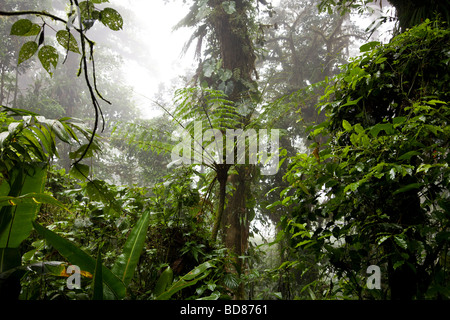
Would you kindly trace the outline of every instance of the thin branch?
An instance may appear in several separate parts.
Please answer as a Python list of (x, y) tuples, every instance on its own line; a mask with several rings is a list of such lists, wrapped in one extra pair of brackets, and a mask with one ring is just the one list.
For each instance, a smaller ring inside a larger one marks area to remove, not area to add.
[(32, 10), (20, 11), (11, 11), (13, 12), (5, 11), (1, 11), (0, 9), (0, 15), (5, 16), (11, 16), (30, 15), (41, 16), (45, 16), (57, 21), (67, 24), (67, 21), (55, 15), (49, 13), (45, 11), (36, 11)]

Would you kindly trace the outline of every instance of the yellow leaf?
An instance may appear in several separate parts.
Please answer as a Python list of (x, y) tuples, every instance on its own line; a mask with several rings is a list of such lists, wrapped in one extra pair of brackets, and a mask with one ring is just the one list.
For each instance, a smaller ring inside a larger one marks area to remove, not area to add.
[(316, 147), (313, 152), (314, 157), (318, 160), (318, 163), (320, 163), (319, 149), (320, 148)]
[(80, 272), (81, 275), (87, 278), (93, 278), (93, 275), (90, 273), (86, 271), (81, 270), (83, 271)]
[[(81, 270), (80, 273), (83, 276), (87, 278), (93, 278), (93, 275), (90, 273), (86, 271)], [(66, 271), (66, 268), (64, 268), (59, 275), (59, 276), (66, 277), (70, 277), (73, 273), (72, 274), (68, 274)]]

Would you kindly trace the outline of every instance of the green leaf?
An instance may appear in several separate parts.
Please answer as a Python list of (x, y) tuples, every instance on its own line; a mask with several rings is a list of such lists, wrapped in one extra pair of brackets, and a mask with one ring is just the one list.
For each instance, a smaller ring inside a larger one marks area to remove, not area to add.
[(0, 196), (0, 206), (5, 206), (9, 205), (13, 206), (21, 204), (33, 204), (33, 203), (37, 204), (44, 203), (54, 205), (65, 210), (69, 211), (63, 204), (53, 197), (44, 193), (38, 193), (32, 192), (18, 197), (6, 196)]
[(354, 127), (356, 133), (359, 134), (363, 133), (365, 131), (361, 124), (359, 123), (357, 123)]
[(21, 36), (37, 36), (41, 31), (41, 26), (37, 24), (33, 23), (32, 28), (31, 26), (30, 30), (26, 33)]
[(163, 292), (167, 290), (172, 283), (173, 281), (173, 270), (172, 270), (169, 265), (162, 273), (158, 280), (154, 290), (154, 295), (156, 296), (160, 296)]
[[(17, 267), (21, 265), (21, 257), (20, 252), (18, 248), (0, 248), (0, 280), (1, 278), (1, 273), (12, 269)], [(1, 280), (0, 283), (0, 289), (2, 289), (1, 286)]]
[(412, 157), (416, 155), (420, 155), (422, 153), (415, 151), (409, 151), (402, 155), (397, 159), (402, 160), (408, 160)]
[[(93, 144), (85, 144), (79, 147), (76, 151), (70, 152), (69, 151), (69, 155), (70, 159), (76, 159), (80, 157), (85, 153), (84, 159), (85, 158), (89, 158), (94, 156), (94, 152), (99, 151), (100, 151), (100, 149), (97, 145)], [(89, 148), (86, 153), (85, 152), (87, 148)]]
[(236, 274), (230, 273), (226, 273), (223, 278), (223, 281), (226, 287), (231, 289), (232, 290), (236, 289), (238, 288), (240, 283), (240, 279)]
[(312, 243), (317, 241), (314, 240), (306, 240), (299, 242), (295, 247), (295, 248), (306, 245), (307, 244)]
[(430, 131), (437, 137), (439, 137), (439, 132), (443, 132), (442, 128), (438, 126), (435, 126), (426, 124), (425, 127)]
[(350, 123), (348, 121), (344, 119), (342, 123), (343, 127), (346, 131), (351, 131), (352, 127)]
[(404, 123), (407, 119), (406, 117), (396, 117), (393, 119), (393, 123), (394, 127), (396, 127)]
[(69, 174), (73, 177), (77, 179), (84, 180), (88, 177), (89, 173), (89, 166), (84, 164), (77, 163), (70, 169)]
[[(36, 231), (44, 238), (64, 257), (72, 264), (80, 267), (81, 269), (94, 274), (97, 265), (97, 261), (72, 243), (50, 230), (35, 222), (32, 223)], [(126, 293), (126, 289), (123, 283), (109, 269), (102, 265), (102, 275), (103, 281), (113, 293), (117, 299), (123, 299)]]
[(21, 48), (19, 52), (18, 64), (20, 65), (23, 62), (27, 60), (33, 56), (36, 52), (38, 49), (38, 45), (36, 42), (32, 41), (28, 42), (26, 42)]
[(25, 143), (24, 143), (29, 151), (29, 153), (34, 155), (43, 161), (46, 161), (48, 158), (43, 149), (39, 141), (31, 130), (25, 130), (21, 133), (23, 138)]
[(220, 293), (216, 292), (214, 292), (209, 296), (197, 299), (198, 300), (218, 300), (220, 297)]
[(383, 236), (378, 239), (377, 244), (380, 245), (388, 239), (390, 238), (390, 235), (386, 236)]
[(392, 134), (394, 131), (392, 124), (388, 123), (379, 123), (372, 127), (369, 132), (375, 138), (377, 137), (380, 131), (385, 131), (387, 135), (388, 134)]
[(53, 130), (58, 138), (64, 142), (70, 144), (70, 136), (63, 125), (62, 125), (60, 121), (56, 120), (51, 120), (51, 130)]
[(92, 300), (103, 300), (103, 290), (104, 292), (103, 283), (103, 272), (102, 274), (103, 269), (101, 261), (102, 260), (101, 251), (101, 245), (98, 250), (98, 252), (94, 274), (93, 286), (93, 293)]
[(276, 201), (266, 206), (266, 209), (270, 210), (271, 209), (277, 206), (281, 205), (281, 201)]
[(407, 244), (405, 240), (399, 236), (396, 235), (394, 238), (394, 239), (397, 244), (398, 245), (402, 248), (406, 250), (407, 248)]
[(358, 103), (362, 98), (362, 97), (357, 98), (359, 99), (353, 100), (348, 99), (348, 101), (344, 104), (340, 107), (350, 106), (353, 105), (357, 105)]
[(396, 190), (393, 194), (397, 194), (409, 191), (409, 190), (416, 189), (420, 188), (422, 185), (421, 183), (412, 183), (410, 184), (409, 184)]
[(297, 182), (297, 184), (302, 190), (304, 192), (308, 195), (310, 195), (310, 192), (309, 191), (303, 183), (299, 182)]
[(376, 41), (372, 41), (372, 42), (367, 43), (361, 46), (360, 48), (360, 52), (366, 52), (372, 50), (376, 47), (380, 45), (380, 42)]
[(80, 53), (77, 42), (75, 38), (69, 31), (65, 30), (59, 30), (56, 34), (57, 42), (67, 50), (77, 53)]
[(215, 266), (214, 261), (208, 261), (198, 266), (191, 271), (189, 273), (182, 277), (176, 282), (166, 291), (162, 294), (157, 297), (156, 300), (167, 300), (173, 295), (177, 292), (185, 288), (196, 284), (200, 280), (204, 278), (209, 275), (209, 269)]
[(41, 48), (38, 53), (38, 57), (42, 65), (47, 72), (51, 75), (53, 75), (52, 71), (57, 65), (59, 58), (58, 52), (57, 51), (54, 47), (47, 45)]
[(196, 267), (185, 275), (185, 276), (181, 277), (185, 280), (191, 280), (203, 274), (206, 270), (215, 266), (215, 262), (213, 261), (208, 261), (206, 262), (205, 262)]
[(433, 165), (423, 163), (421, 164), (420, 164), (416, 171), (416, 173), (423, 172), (427, 173), (429, 170), (429, 169), (433, 167)]
[(10, 133), (7, 131), (5, 131), (0, 133), (0, 148), (3, 148), (5, 143), (6, 140), (7, 142), (7, 139)]
[[(23, 241), (29, 236), (32, 230), (32, 224), (41, 205), (33, 196), (29, 196), (30, 194), (35, 195), (43, 193), (47, 168), (39, 164), (35, 164), (34, 169), (32, 173), (27, 173), (21, 170), (25, 169), (15, 169), (11, 174), (12, 179), (11, 186), (9, 193), (9, 200), (4, 195), (0, 200), (4, 205), (6, 200), (11, 206), (7, 209), (2, 209), (0, 212), (0, 248), (18, 248)], [(13, 203), (16, 199), (17, 203)]]
[(361, 180), (360, 179), (359, 181), (352, 183), (348, 185), (344, 188), (344, 193), (346, 193), (350, 190), (354, 192), (355, 191), (356, 191), (363, 181)]
[(111, 8), (106, 8), (100, 12), (100, 20), (101, 22), (112, 30), (117, 31), (123, 28), (123, 20), (121, 16), (115, 9)]
[(93, 14), (96, 12), (94, 4), (93, 5), (92, 1), (81, 1), (83, 2), (79, 2), (79, 7), (81, 15), (81, 22), (82, 20), (84, 24), (87, 29), (91, 28), (89, 27), (91, 26), (86, 26), (85, 21), (93, 18)]
[(283, 199), (281, 204), (284, 205), (290, 201), (291, 197), (292, 196), (287, 196), (287, 197)]
[(380, 64), (386, 61), (388, 59), (385, 57), (381, 57), (381, 56), (376, 59), (375, 64)]
[(17, 21), (12, 25), (10, 34), (13, 35), (19, 36), (23, 36), (29, 32), (32, 28), (33, 24), (30, 20), (26, 19), (21, 19)]
[(397, 261), (393, 266), (394, 270), (395, 270), (399, 267), (403, 265), (405, 261), (403, 260), (399, 260), (401, 261)]
[(134, 273), (142, 251), (145, 242), (147, 231), (149, 225), (150, 219), (150, 213), (145, 211), (133, 228), (127, 239), (125, 244), (121, 255), (119, 256), (112, 269), (112, 272), (118, 276), (126, 287), (130, 282)]
[(432, 99), (434, 100), (430, 100), (425, 103), (435, 106), (437, 104), (442, 104), (447, 105), (447, 102), (439, 100), (438, 100)]
[(355, 134), (351, 134), (350, 139), (350, 140), (352, 144), (352, 145), (357, 146), (358, 146), (360, 142), (359, 135)]
[(41, 126), (35, 126), (27, 128), (33, 132), (42, 144), (43, 146), (49, 154), (55, 154), (57, 157), (58, 155), (54, 139), (53, 138), (50, 133), (45, 127)]

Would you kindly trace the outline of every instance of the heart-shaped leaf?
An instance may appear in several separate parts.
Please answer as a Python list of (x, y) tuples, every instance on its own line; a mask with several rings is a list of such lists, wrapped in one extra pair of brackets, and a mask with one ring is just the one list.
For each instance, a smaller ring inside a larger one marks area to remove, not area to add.
[(21, 48), (19, 52), (18, 64), (20, 65), (23, 62), (27, 60), (33, 56), (36, 52), (38, 48), (38, 44), (36, 42), (32, 41), (28, 42), (26, 42)]
[(79, 48), (77, 42), (75, 38), (69, 31), (65, 30), (59, 30), (56, 34), (57, 42), (67, 50), (77, 53), (80, 53)]
[(29, 32), (32, 28), (33, 27), (33, 23), (30, 20), (26, 19), (21, 19), (17, 21), (12, 25), (10, 34), (13, 35), (19, 36), (23, 36)]
[(53, 74), (53, 69), (56, 68), (58, 62), (59, 56), (57, 51), (54, 47), (47, 45), (41, 48), (38, 53), (38, 57), (41, 62), (42, 65), (47, 72), (52, 76)]
[(123, 20), (121, 16), (115, 9), (109, 8), (105, 8), (105, 9), (101, 11), (100, 20), (101, 22), (112, 30), (117, 31), (123, 28)]

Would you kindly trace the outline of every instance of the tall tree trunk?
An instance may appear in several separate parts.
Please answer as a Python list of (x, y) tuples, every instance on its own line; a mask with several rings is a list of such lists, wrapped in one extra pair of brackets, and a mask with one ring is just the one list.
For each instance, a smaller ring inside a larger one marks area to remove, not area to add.
[[(224, 10), (223, 1), (211, 0), (210, 4), (214, 12), (211, 16), (210, 22), (219, 47), (219, 55), (222, 61), (222, 69), (233, 71), (233, 90), (227, 99), (236, 103), (246, 99), (250, 99), (257, 94), (256, 83), (253, 78), (255, 71), (255, 63), (256, 57), (248, 28), (250, 19), (247, 12), (250, 3), (245, 0), (235, 0), (235, 12), (230, 14)], [(219, 213), (223, 213), (222, 217), (217, 217), (222, 225), (223, 237), (226, 247), (237, 257), (242, 256), (248, 248), (249, 224), (246, 207), (248, 191), (251, 176), (251, 171), (247, 165), (240, 165), (236, 167), (237, 173), (227, 177), (235, 189), (227, 198), (228, 202), (224, 209), (225, 199), (219, 201), (223, 208), (219, 208)], [(245, 268), (242, 259), (236, 258), (234, 272), (241, 274)], [(241, 285), (234, 298), (245, 299), (244, 287)], [(248, 123), (248, 118), (241, 117), (241, 127), (244, 128)], [(220, 184), (221, 191), (225, 192), (225, 184)], [(217, 235), (217, 230), (213, 230)]]
[[(238, 173), (229, 176), (229, 181), (234, 188), (228, 196), (228, 201), (222, 221), (224, 242), (227, 248), (231, 250), (234, 254), (234, 266), (233, 271), (239, 275), (245, 273), (246, 265), (245, 260), (241, 257), (245, 255), (248, 248), (249, 232), (249, 227), (250, 221), (248, 215), (247, 201), (250, 193), (250, 188), (252, 177), (252, 171), (253, 165), (243, 165), (236, 168)], [(242, 282), (235, 294), (234, 298), (238, 300), (245, 299), (245, 289)]]
[(255, 84), (255, 82), (252, 77), (255, 71), (255, 66), (256, 56), (254, 52), (254, 47), (249, 35), (248, 24), (250, 19), (247, 15), (247, 11), (249, 4), (246, 0), (235, 0), (235, 12), (231, 14), (225, 12), (223, 5), (223, 1), (211, 0), (215, 13), (211, 18), (211, 23), (218, 41), (220, 58), (222, 59), (222, 68), (233, 71), (233, 75), (232, 79), (234, 86), (232, 93), (229, 95), (229, 99), (236, 102), (243, 98), (249, 98), (249, 92)]
[(226, 186), (228, 178), (229, 165), (223, 164), (218, 166), (216, 174), (217, 174), (217, 178), (219, 185), (219, 200), (218, 209), (214, 223), (212, 231), (212, 240), (214, 241), (216, 240), (223, 216), (225, 206), (226, 194)]

